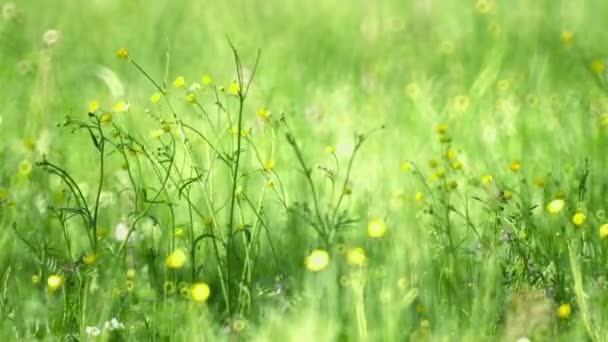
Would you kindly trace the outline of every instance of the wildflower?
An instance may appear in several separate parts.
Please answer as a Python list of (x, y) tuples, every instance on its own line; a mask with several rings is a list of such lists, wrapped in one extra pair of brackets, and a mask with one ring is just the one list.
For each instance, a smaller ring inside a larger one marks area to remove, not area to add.
[(116, 227), (115, 228), (115, 232), (114, 236), (117, 241), (125, 241), (127, 238), (129, 234), (130, 229), (127, 223), (123, 221), (123, 222), (118, 223)]
[(448, 191), (452, 191), (457, 189), (458, 188), (458, 184), (457, 181), (453, 180), (451, 180), (446, 183), (446, 188)]
[(262, 108), (257, 111), (257, 115), (262, 121), (267, 122), (269, 119), (271, 114), (270, 113), (267, 109)]
[(56, 291), (62, 286), (63, 282), (63, 278), (59, 275), (53, 274), (48, 277), (47, 282), (47, 287), (49, 291), (54, 292)]
[(355, 248), (349, 249), (346, 255), (347, 261), (349, 265), (354, 266), (363, 266), (367, 263), (367, 258), (365, 252), (362, 248), (357, 247)]
[(406, 94), (413, 100), (417, 99), (419, 97), (420, 93), (421, 92), (420, 87), (417, 83), (413, 82), (406, 84), (405, 90)]
[(208, 75), (204, 75), (201, 80), (201, 81), (204, 86), (208, 86), (212, 84), (213, 83), (213, 79)]
[(494, 2), (491, 0), (477, 0), (475, 5), (476, 9), (480, 14), (484, 15), (488, 14), (493, 11), (493, 10), (495, 6)]
[(59, 31), (55, 29), (51, 29), (49, 30), (45, 31), (42, 37), (43, 43), (49, 48), (55, 45), (60, 41), (61, 35)]
[(116, 103), (113, 108), (113, 111), (117, 113), (123, 113), (128, 112), (129, 108), (129, 104), (125, 101), (123, 100)]
[(228, 93), (235, 96), (239, 96), (241, 90), (239, 85), (237, 82), (233, 82), (229, 87), (228, 89)]
[(401, 163), (401, 170), (404, 171), (410, 171), (412, 169), (412, 165), (411, 162), (407, 161), (405, 161)]
[(169, 254), (166, 259), (166, 266), (172, 269), (179, 269), (183, 267), (186, 261), (186, 255), (182, 250), (178, 249), (176, 249), (176, 250)]
[(441, 135), (447, 133), (448, 129), (448, 128), (447, 124), (441, 123), (436, 126), (436, 132)]
[(132, 292), (134, 290), (135, 286), (135, 282), (133, 280), (127, 279), (125, 282), (125, 287), (128, 292)]
[(327, 267), (329, 263), (329, 255), (327, 251), (321, 249), (317, 249), (312, 251), (310, 255), (305, 258), (305, 265), (308, 270), (315, 272), (321, 271)]
[(507, 191), (509, 190), (502, 192), (502, 198), (506, 201), (510, 200), (512, 199), (514, 195), (512, 191)]
[(191, 284), (190, 291), (190, 297), (193, 301), (198, 302), (206, 302), (210, 295), (210, 288), (206, 283), (200, 282), (192, 285)]
[(31, 151), (35, 151), (36, 147), (36, 142), (34, 139), (30, 138), (25, 138), (23, 142), (24, 147), (28, 150)]
[(549, 213), (554, 214), (561, 212), (565, 205), (565, 201), (562, 199), (557, 198), (553, 200), (547, 204), (546, 208)]
[(122, 47), (120, 48), (119, 48), (117, 52), (117, 56), (122, 59), (128, 59), (129, 55), (128, 50), (126, 48)]
[(333, 146), (329, 146), (325, 147), (325, 152), (328, 154), (334, 154), (336, 152), (336, 148)]
[(264, 163), (263, 167), (265, 171), (272, 171), (274, 169), (275, 165), (275, 161), (273, 159), (269, 159)]
[(383, 219), (379, 218), (374, 218), (369, 221), (368, 226), (368, 235), (373, 238), (379, 238), (383, 236), (386, 232), (387, 226), (386, 228), (386, 224)]
[(86, 265), (91, 266), (95, 264), (97, 262), (98, 258), (97, 254), (93, 253), (83, 256), (83, 261)]
[(150, 97), (150, 101), (153, 103), (158, 103), (161, 99), (162, 95), (160, 93), (156, 93), (154, 94)]
[(185, 83), (185, 80), (183, 76), (178, 76), (173, 82), (173, 86), (177, 88), (181, 88), (184, 87)]
[(459, 170), (461, 169), (463, 165), (462, 166), (462, 162), (458, 161), (457, 159), (456, 161), (452, 162), (451, 167), (455, 170)]
[(245, 129), (241, 130), (241, 136), (244, 137), (248, 137), (250, 134), (251, 130), (249, 129)]
[(521, 162), (517, 160), (515, 160), (511, 162), (509, 167), (512, 172), (519, 172), (521, 169)]
[(32, 283), (35, 284), (39, 284), (40, 282), (40, 276), (38, 275), (33, 275), (31, 278)]
[(190, 289), (188, 285), (184, 283), (180, 283), (179, 288), (179, 294), (184, 298), (188, 298), (190, 294)]
[(191, 93), (189, 93), (186, 97), (186, 101), (191, 104), (193, 104), (197, 102), (197, 98), (195, 94)]
[(113, 114), (109, 112), (106, 112), (101, 115), (100, 120), (101, 122), (106, 124), (111, 122), (113, 118)]
[(351, 195), (352, 193), (352, 189), (349, 185), (345, 185), (342, 191), (344, 195)]
[(563, 304), (559, 306), (556, 313), (557, 317), (561, 319), (565, 319), (569, 318), (572, 312), (572, 308), (570, 304)]
[(415, 198), (416, 202), (421, 203), (424, 201), (424, 194), (422, 192), (418, 192), (415, 194)]
[(608, 223), (603, 223), (599, 228), (599, 233), (600, 239), (604, 239), (608, 237)]
[(542, 188), (544, 187), (546, 182), (544, 177), (540, 176), (534, 179), (534, 183), (538, 188)]
[(20, 162), (18, 166), (18, 173), (22, 176), (26, 177), (30, 175), (32, 172), (32, 167), (33, 169), (31, 162), (28, 160), (24, 160)]
[(88, 105), (89, 111), (90, 113), (94, 113), (97, 112), (100, 106), (100, 105), (99, 101), (95, 99), (90, 102), (89, 103), (89, 107)]
[(99, 336), (101, 334), (101, 330), (98, 328), (94, 326), (87, 326), (85, 329), (85, 333), (90, 336), (95, 337)]
[(104, 324), (103, 330), (105, 331), (110, 330), (108, 331), (113, 331), (123, 329), (126, 327), (115, 318), (113, 318), (109, 321), (106, 321)]
[(438, 161), (434, 159), (432, 159), (428, 161), (428, 164), (430, 168), (437, 168), (439, 165)]
[(470, 99), (468, 96), (464, 95), (458, 95), (453, 98), (453, 109), (457, 112), (461, 113), (465, 112), (468, 108), (470, 104)]
[(598, 75), (603, 73), (605, 69), (605, 65), (603, 61), (599, 60), (594, 60), (591, 64), (591, 69), (595, 74), (599, 74)]
[(585, 223), (586, 217), (584, 213), (581, 212), (575, 213), (572, 218), (572, 222), (575, 226), (580, 227)]
[(570, 45), (573, 42), (574, 38), (574, 34), (570, 31), (564, 31), (561, 35), (560, 40), (561, 38), (562, 43), (566, 45)]

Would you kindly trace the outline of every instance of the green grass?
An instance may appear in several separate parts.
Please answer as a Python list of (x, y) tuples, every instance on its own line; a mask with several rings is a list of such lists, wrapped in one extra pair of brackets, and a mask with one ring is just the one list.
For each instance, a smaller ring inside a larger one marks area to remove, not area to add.
[[(604, 341), (608, 326), (603, 318), (608, 304), (608, 238), (599, 233), (606, 222), (608, 99), (604, 18), (608, 5), (597, 1), (497, 1), (489, 13), (479, 13), (484, 1), (226, 1), (82, 1), (17, 1), (15, 16), (4, 2), (0, 30), (0, 292), (0, 335), (9, 340), (104, 340), (473, 341), (529, 339), (533, 341)], [(202, 302), (193, 301), (193, 284), (209, 285), (210, 295)], [(328, 254), (329, 264), (314, 273), (310, 254)], [(386, 233), (374, 238), (368, 233), (368, 224), (386, 224)], [(549, 214), (546, 205), (557, 198), (565, 201), (563, 210)], [(59, 41), (50, 45), (41, 37), (50, 29), (59, 30)], [(354, 248), (365, 253), (365, 263), (352, 266)], [(580, 228), (571, 221), (577, 212), (586, 215)], [(55, 290), (46, 283), (55, 274), (62, 282)], [(115, 112), (118, 101), (128, 102), (128, 112)], [(186, 79), (182, 89), (172, 85), (179, 75)], [(271, 112), (268, 121), (257, 115), (261, 108)], [(119, 47), (128, 50), (129, 58), (117, 58)], [(563, 32), (573, 32), (572, 42), (564, 42)], [(159, 103), (150, 102), (151, 95), (163, 93)], [(204, 74), (212, 77), (212, 84), (201, 84)], [(93, 99), (101, 105), (89, 114)]]

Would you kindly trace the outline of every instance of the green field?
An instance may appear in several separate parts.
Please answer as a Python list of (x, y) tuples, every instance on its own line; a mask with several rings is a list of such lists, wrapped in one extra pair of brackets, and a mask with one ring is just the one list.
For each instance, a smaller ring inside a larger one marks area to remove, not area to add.
[(137, 341), (608, 341), (608, 157), (608, 33), (604, 26), (608, 3), (597, 0), (404, 0), (217, 1), (24, 0), (0, 3), (0, 332), (4, 340)]

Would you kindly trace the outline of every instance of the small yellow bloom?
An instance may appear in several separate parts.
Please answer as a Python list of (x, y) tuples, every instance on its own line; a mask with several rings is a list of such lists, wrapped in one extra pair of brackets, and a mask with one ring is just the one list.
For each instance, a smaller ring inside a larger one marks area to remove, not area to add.
[(594, 60), (591, 64), (591, 70), (598, 75), (603, 73), (605, 69), (605, 65), (603, 61), (599, 60)]
[(415, 194), (415, 198), (416, 202), (421, 203), (424, 201), (424, 194), (422, 192), (418, 192)]
[(262, 108), (257, 111), (257, 116), (262, 120), (266, 122), (267, 121), (268, 121), (271, 115), (271, 113), (266, 109)]
[(127, 102), (123, 100), (116, 103), (113, 108), (114, 112), (119, 113), (124, 113), (128, 111), (129, 110), (129, 106)]
[(367, 263), (367, 258), (365, 252), (362, 248), (357, 247), (355, 248), (349, 249), (346, 255), (346, 258), (349, 265), (354, 266), (363, 266)]
[(56, 291), (62, 286), (63, 282), (63, 278), (59, 275), (53, 274), (48, 277), (47, 282), (47, 287), (49, 291), (54, 292)]
[(446, 158), (449, 160), (455, 160), (457, 156), (457, 154), (456, 150), (452, 149), (449, 149), (446, 153)]
[(189, 294), (190, 292), (190, 297), (193, 301), (201, 303), (206, 302), (210, 295), (211, 291), (210, 292), (210, 287), (206, 283), (200, 282), (198, 283), (192, 284), (190, 287)]
[(608, 223), (603, 223), (605, 224), (600, 225), (599, 229), (599, 233), (600, 239), (604, 239), (608, 237)]
[(97, 112), (100, 106), (100, 104), (98, 100), (92, 100), (89, 104), (89, 111), (90, 113), (94, 113)]
[(127, 270), (126, 275), (127, 279), (128, 279), (132, 280), (136, 278), (136, 270), (131, 268)]
[(150, 97), (150, 101), (153, 103), (158, 103), (161, 99), (162, 95), (160, 93), (156, 93), (154, 94)]
[(552, 214), (556, 214), (562, 211), (565, 205), (565, 201), (562, 199), (557, 198), (553, 200), (547, 204), (546, 208), (548, 212)]
[(38, 275), (33, 275), (31, 278), (32, 283), (35, 284), (39, 284), (40, 282), (40, 276)]
[(30, 161), (28, 160), (24, 160), (20, 162), (18, 166), (18, 173), (22, 176), (26, 177), (29, 176), (32, 172), (33, 167)]
[(401, 165), (401, 170), (404, 171), (410, 171), (412, 169), (412, 165), (411, 162), (407, 161), (403, 161)]
[(204, 75), (201, 80), (201, 81), (204, 86), (208, 86), (212, 84), (213, 83), (213, 79), (208, 75)]
[(568, 45), (572, 43), (574, 39), (574, 34), (570, 31), (564, 31), (561, 35), (560, 40), (561, 38), (562, 43), (563, 43), (566, 45)]
[(572, 312), (572, 308), (570, 304), (563, 304), (559, 306), (556, 313), (557, 317), (561, 319), (565, 319), (569, 318)]
[(185, 80), (183, 76), (178, 76), (173, 82), (173, 86), (177, 88), (181, 88), (184, 87), (185, 83)]
[(83, 261), (86, 265), (91, 266), (92, 266), (97, 263), (98, 258), (97, 254), (92, 253), (84, 256), (83, 257)]
[(106, 123), (106, 124), (111, 122), (113, 118), (113, 114), (109, 112), (108, 112), (101, 114), (100, 120), (102, 123)]
[(196, 95), (192, 93), (191, 93), (186, 96), (186, 101), (191, 104), (192, 104), (196, 103), (197, 99)]
[(461, 161), (455, 160), (457, 161), (452, 162), (451, 167), (455, 170), (459, 170), (461, 169), (463, 165)]
[(448, 125), (443, 123), (441, 123), (436, 126), (436, 131), (437, 133), (442, 135), (446, 133), (447, 133), (448, 129)]
[(168, 268), (175, 269), (179, 269), (183, 267), (186, 262), (187, 258), (185, 253), (182, 250), (178, 249), (168, 255), (166, 260), (166, 264)]
[(334, 154), (336, 152), (336, 148), (333, 146), (329, 146), (325, 147), (325, 152), (328, 154)]
[(268, 171), (272, 171), (274, 169), (275, 165), (275, 161), (272, 159), (268, 159), (264, 164), (264, 170)]
[(323, 270), (328, 266), (329, 262), (329, 256), (328, 252), (322, 249), (317, 249), (312, 251), (310, 255), (305, 258), (305, 265), (307, 269), (313, 272), (317, 272)]
[(245, 129), (241, 130), (241, 136), (244, 137), (248, 137), (250, 134), (251, 130), (249, 129)]
[(185, 236), (185, 232), (183, 228), (176, 228), (173, 235), (177, 238), (183, 238)]
[(129, 55), (128, 50), (126, 48), (122, 47), (120, 48), (119, 48), (117, 52), (117, 56), (122, 59), (128, 59)]
[(36, 141), (32, 138), (26, 138), (23, 140), (23, 144), (26, 149), (30, 151), (35, 151), (36, 147)]
[(228, 89), (228, 93), (235, 96), (239, 96), (241, 91), (239, 84), (237, 82), (233, 82), (229, 87)]
[(577, 213), (572, 216), (572, 223), (578, 227), (580, 227), (584, 225), (586, 218), (585, 214), (580, 212)]
[(125, 287), (127, 291), (128, 292), (132, 292), (134, 290), (135, 286), (135, 282), (132, 280), (127, 279), (125, 282)]
[(521, 169), (521, 162), (519, 160), (515, 160), (511, 162), (509, 167), (512, 172), (519, 172)]
[(387, 229), (386, 224), (383, 219), (379, 218), (374, 218), (369, 221), (368, 226), (368, 235), (373, 238), (379, 238), (383, 236), (386, 232)]
[(158, 139), (162, 137), (163, 135), (167, 133), (164, 129), (154, 129), (156, 130), (152, 130), (149, 135), (150, 135), (150, 138), (154, 139)]
[(544, 187), (546, 182), (544, 177), (540, 176), (534, 179), (534, 183), (538, 188), (542, 188)]

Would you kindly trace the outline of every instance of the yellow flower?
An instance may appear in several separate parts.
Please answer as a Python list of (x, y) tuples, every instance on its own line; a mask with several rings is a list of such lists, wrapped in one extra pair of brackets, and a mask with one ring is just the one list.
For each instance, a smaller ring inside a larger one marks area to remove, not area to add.
[(415, 198), (416, 202), (420, 203), (424, 201), (424, 194), (422, 192), (418, 192), (415, 194)]
[(470, 104), (470, 99), (468, 96), (464, 95), (458, 95), (453, 98), (453, 109), (457, 112), (461, 113), (465, 112), (468, 108)]
[(267, 160), (264, 164), (264, 170), (268, 171), (272, 171), (274, 169), (275, 165), (275, 161), (271, 159), (269, 160)]
[(436, 128), (437, 133), (442, 135), (446, 133), (447, 133), (448, 129), (448, 125), (443, 123), (441, 123), (437, 125)]
[(237, 82), (233, 82), (229, 87), (228, 89), (228, 93), (235, 96), (239, 96), (241, 90), (239, 85)]
[(563, 43), (566, 45), (568, 45), (572, 43), (574, 39), (574, 34), (570, 31), (564, 31), (561, 35), (560, 40), (561, 38), (562, 43)]
[(47, 282), (47, 287), (49, 291), (54, 292), (56, 291), (62, 286), (63, 282), (63, 278), (59, 275), (53, 274), (48, 277)]
[(36, 141), (32, 138), (26, 138), (23, 140), (23, 144), (26, 149), (30, 151), (35, 151), (36, 147)]
[(591, 70), (598, 75), (603, 73), (605, 69), (605, 65), (603, 61), (599, 60), (594, 60), (591, 64)]
[(547, 204), (546, 208), (548, 212), (552, 214), (556, 214), (562, 211), (565, 205), (565, 201), (562, 199), (557, 198), (553, 200)]
[(368, 223), (368, 235), (373, 238), (379, 238), (383, 236), (386, 232), (387, 226), (386, 228), (386, 224), (383, 219), (379, 218), (372, 218)]
[(267, 109), (262, 108), (258, 110), (257, 115), (261, 120), (265, 121), (265, 122), (269, 120), (271, 114), (270, 113)]
[(197, 99), (196, 95), (192, 93), (191, 93), (186, 96), (186, 101), (191, 104), (192, 104), (196, 103)]
[(210, 287), (205, 283), (201, 282), (190, 285), (190, 291), (189, 289), (190, 297), (191, 299), (196, 302), (206, 302), (210, 295)]
[(546, 182), (544, 177), (540, 176), (534, 179), (534, 183), (538, 188), (542, 188), (544, 187)]
[(565, 319), (569, 318), (572, 312), (572, 308), (570, 304), (563, 304), (559, 306), (556, 313), (557, 317), (561, 319)]
[(186, 262), (187, 257), (185, 253), (182, 250), (178, 249), (168, 255), (166, 259), (166, 264), (168, 268), (175, 269), (179, 269), (183, 267)]
[(483, 15), (488, 14), (493, 11), (493, 10), (495, 6), (494, 2), (491, 0), (477, 0), (475, 5), (476, 9), (479, 13)]
[(185, 84), (185, 80), (183, 76), (178, 76), (173, 82), (173, 86), (177, 88), (180, 88), (184, 86)]
[(201, 80), (202, 84), (206, 86), (211, 85), (213, 83), (213, 79), (208, 75), (204, 75)]
[(599, 233), (600, 239), (604, 239), (608, 237), (608, 223), (603, 223), (605, 224), (600, 225), (599, 229)]
[(92, 100), (89, 104), (89, 112), (92, 113), (96, 112), (99, 109), (100, 105), (99, 101), (97, 100)]
[(123, 113), (128, 111), (129, 110), (129, 106), (127, 102), (123, 100), (116, 103), (113, 108), (114, 112), (119, 113)]
[(83, 257), (83, 261), (86, 265), (90, 266), (94, 265), (97, 261), (98, 260), (98, 256), (96, 254), (92, 253), (84, 256)]
[(154, 129), (156, 130), (152, 130), (149, 134), (150, 138), (154, 139), (158, 139), (162, 137), (163, 135), (167, 133), (164, 129)]
[(127, 291), (128, 292), (132, 292), (134, 290), (135, 286), (135, 282), (133, 280), (129, 280), (129, 279), (125, 281), (125, 287)]
[(308, 270), (315, 272), (321, 271), (327, 267), (329, 263), (329, 256), (328, 252), (322, 249), (317, 249), (312, 251), (310, 255), (305, 258), (305, 265)]
[(515, 160), (511, 162), (509, 167), (512, 172), (519, 172), (521, 169), (521, 162), (517, 160)]
[(407, 161), (403, 161), (401, 165), (401, 170), (404, 171), (410, 171), (412, 169), (412, 165), (411, 162)]
[(32, 283), (35, 284), (39, 284), (40, 282), (40, 276), (38, 275), (33, 275), (31, 278)]
[(334, 154), (336, 152), (336, 148), (333, 146), (329, 146), (325, 147), (325, 152), (328, 154)]
[(514, 195), (512, 191), (507, 191), (509, 190), (503, 192), (505, 193), (502, 194), (502, 198), (507, 201), (512, 199)]
[(585, 214), (579, 212), (575, 214), (574, 214), (572, 218), (572, 223), (578, 227), (582, 227), (585, 222), (586, 218)]
[(136, 270), (131, 268), (127, 270), (126, 275), (127, 279), (128, 279), (132, 280), (136, 278)]
[(449, 149), (446, 153), (446, 158), (449, 160), (455, 160), (457, 156), (457, 154), (456, 150), (452, 149)]
[(119, 48), (117, 52), (117, 56), (122, 59), (128, 59), (129, 55), (128, 50), (126, 48), (122, 47), (120, 48)]
[(161, 99), (162, 95), (160, 93), (156, 93), (154, 94), (150, 97), (150, 101), (153, 103), (158, 103)]
[(113, 114), (109, 112), (108, 112), (101, 114), (100, 121), (103, 123), (109, 123), (111, 122), (113, 118)]
[(462, 162), (461, 162), (457, 160), (455, 161), (451, 164), (451, 167), (455, 170), (460, 170), (462, 167)]
[(32, 169), (33, 169), (31, 162), (28, 160), (24, 160), (20, 162), (18, 166), (18, 173), (23, 176), (27, 177), (28, 176), (32, 173)]
[(365, 252), (362, 248), (357, 247), (355, 248), (349, 249), (346, 255), (347, 261), (349, 265), (354, 266), (363, 266), (367, 263), (367, 258)]

